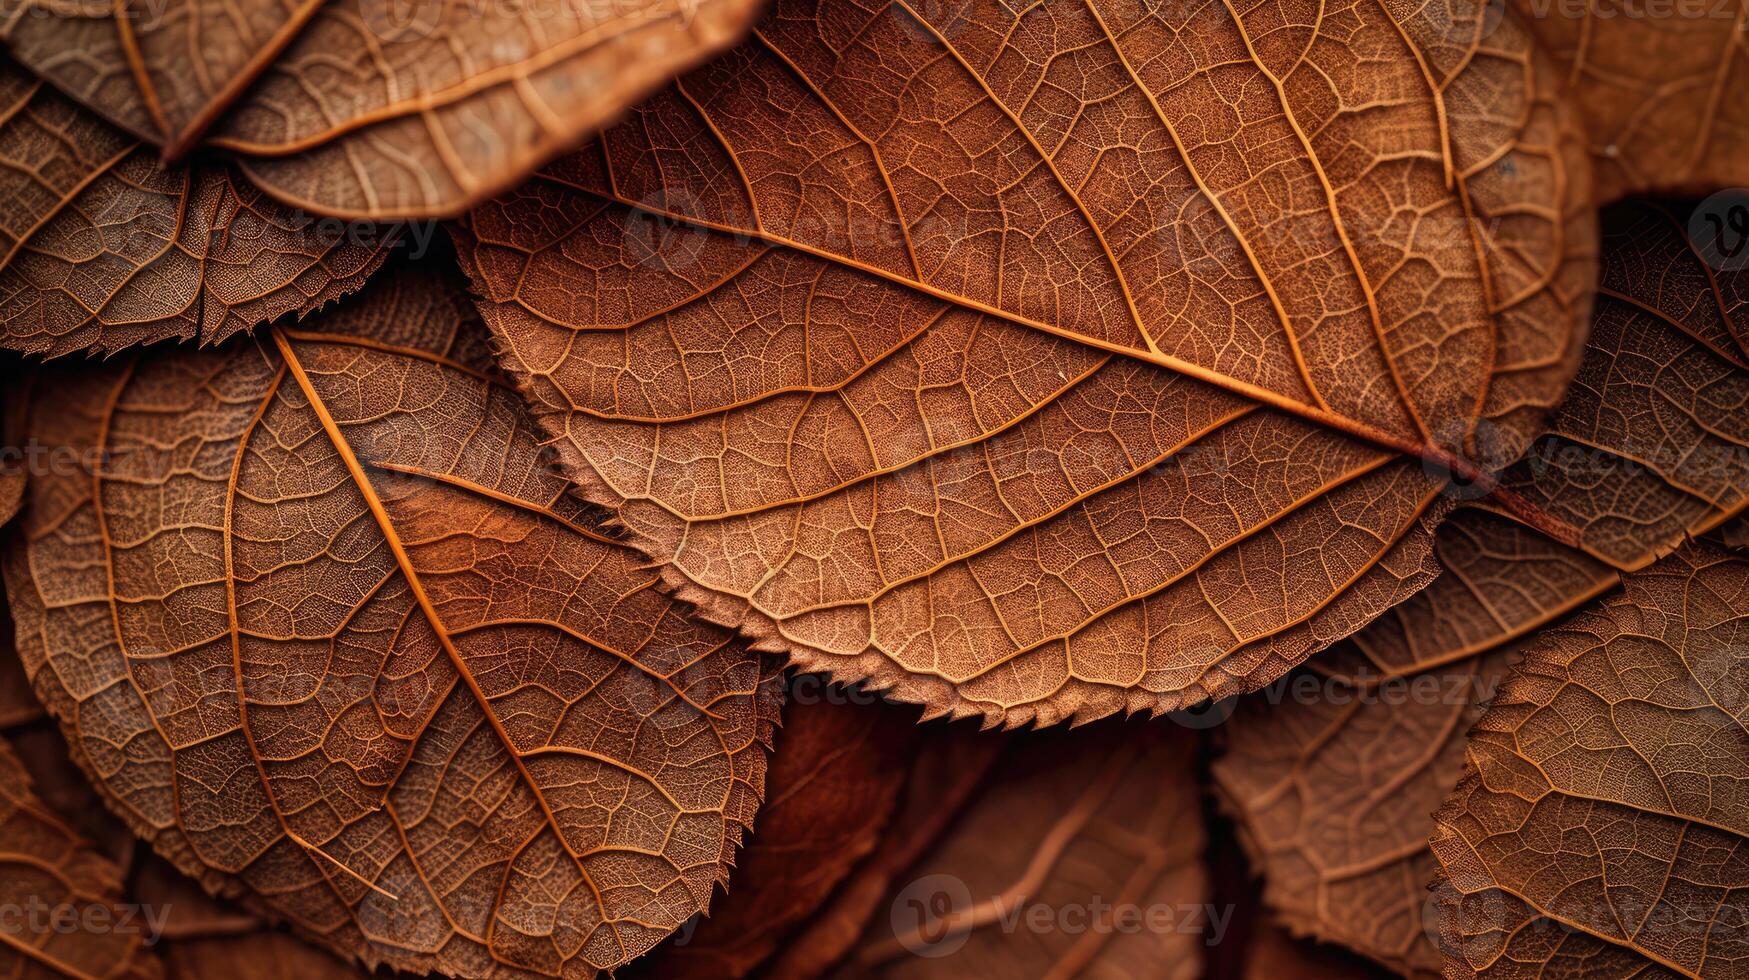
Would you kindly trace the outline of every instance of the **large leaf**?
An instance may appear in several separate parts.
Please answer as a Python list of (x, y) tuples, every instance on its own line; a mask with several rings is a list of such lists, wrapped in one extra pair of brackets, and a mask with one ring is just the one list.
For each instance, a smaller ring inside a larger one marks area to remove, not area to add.
[(1596, 165), (1599, 199), (1649, 191), (1702, 193), (1749, 183), (1749, 103), (1738, 95), (1749, 80), (1749, 3), (1744, 0), (1690, 0), (1643, 3), (1632, 0), (1510, 0), (1564, 71), (1584, 123)]
[(325, 214), (372, 218), (448, 215), (513, 185), (677, 73), (737, 39), (758, 8), (758, 0), (618, 0), (608, 3), (493, 4), (439, 0), (242, 0), (238, 4), (193, 0), (122, 4), (93, 0), (3, 0), (0, 36), (25, 65), (176, 159), (202, 141), (231, 150), (255, 179), (280, 198)]
[(1212, 906), (1202, 859), (1205, 837), (1195, 773), (1197, 740), (1192, 733), (1168, 724), (1111, 721), (1081, 729), (1006, 735), (1001, 754), (957, 819), (896, 877), (837, 976), (965, 977), (1140, 976), (1185, 980), (1201, 975), (1204, 949), (1224, 939), (1231, 909)]
[(1246, 845), (1265, 876), (1265, 900), (1295, 931), (1343, 943), (1405, 973), (1433, 976), (1442, 968), (1424, 889), (1436, 866), (1425, 846), (1435, 810), (1463, 773), (1464, 738), (1527, 639), (1619, 585), (1621, 573), (1644, 567), (1693, 537), (1709, 532), (1749, 506), (1749, 356), (1732, 338), (1742, 333), (1741, 274), (1711, 270), (1687, 240), (1679, 207), (1637, 203), (1606, 212), (1601, 295), (1579, 377), (1528, 458), (1506, 473), (1505, 484), (1579, 529), (1576, 549), (1478, 506), (1460, 510), (1441, 528), (1436, 552), (1446, 573), (1351, 639), (1309, 662), (1305, 672), (1238, 703), (1227, 731), (1227, 751), (1212, 770), (1223, 798), (1240, 819)]
[(7, 922), (0, 929), (0, 971), (19, 980), (105, 978), (117, 980), (150, 980), (164, 975), (162, 965), (144, 948), (145, 927), (123, 902), (121, 870), (36, 796), (25, 769), (6, 740), (0, 739), (0, 902), (7, 911)]
[(938, 713), (982, 713), (1010, 724), (1179, 706), (1264, 683), (1424, 584), (1442, 469), (1469, 477), (1518, 453), (1575, 368), (1592, 282), (1588, 170), (1547, 66), (1511, 19), (1485, 38), (1478, 8), (1345, 2), (1303, 22), (1270, 6), (1081, 4), (858, 8), (846, 0), (782, 0), (745, 44), (684, 79), (516, 194), (476, 211), (459, 237), (505, 365), (528, 392), (569, 473), (620, 515), (683, 596), (808, 668), (875, 682)]
[(1625, 579), (1623, 591), (1537, 638), (1478, 725), (1467, 748), (1469, 770), (1438, 815), (1432, 846), (1442, 869), (1441, 932), (1448, 958), (1447, 976), (1740, 977), (1749, 954), (1749, 926), (1743, 915), (1749, 890), (1749, 735), (1742, 726), (1749, 700), (1749, 560), (1709, 544), (1696, 543)]
[(163, 169), (149, 150), (0, 57), (0, 198), (9, 203), (0, 227), (0, 347), (50, 356), (82, 351), (111, 353), (135, 344), (170, 339), (216, 342), (287, 313), (308, 314), (359, 286), (381, 265), (394, 230), (362, 225), (337, 227), (268, 199), (230, 167), (206, 162)]
[(76, 758), (122, 817), (181, 869), (294, 924), (348, 958), (418, 971), (561, 974), (612, 968), (645, 951), (710, 901), (757, 806), (779, 693), (754, 657), (724, 632), (692, 622), (544, 464), (515, 395), (479, 369), (482, 334), (453, 288), (432, 273), (406, 268), (301, 332), (284, 327), (218, 351), (168, 350), (45, 378), (27, 423), (33, 438), (95, 465), (34, 477), (5, 566), (24, 658), (37, 692), (63, 725)]

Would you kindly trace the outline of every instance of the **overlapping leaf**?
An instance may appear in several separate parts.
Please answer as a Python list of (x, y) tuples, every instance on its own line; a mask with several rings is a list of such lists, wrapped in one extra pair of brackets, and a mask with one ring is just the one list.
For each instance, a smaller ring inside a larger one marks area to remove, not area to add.
[(875, 682), (941, 713), (981, 713), (1010, 724), (1178, 706), (1258, 685), (1359, 626), (1424, 583), (1441, 466), (1469, 473), (1517, 454), (1577, 363), (1592, 270), (1588, 174), (1549, 69), (1514, 20), (1485, 33), (1480, 9), (1346, 2), (1305, 20), (1272, 7), (1092, 4), (938, 7), (783, 0), (744, 44), (637, 108), (630, 119), (514, 195), (474, 212), (460, 240), (506, 364), (529, 394), (571, 474), (620, 515), (684, 597), (808, 667)]
[(1004, 740), (976, 730), (968, 724), (944, 725), (938, 723), (922, 726), (916, 751), (906, 771), (899, 804), (875, 848), (836, 889), (830, 900), (818, 907), (807, 925), (790, 935), (778, 952), (761, 967), (760, 976), (769, 980), (801, 980), (821, 976), (845, 960), (873, 919), (888, 911), (888, 897), (895, 883), (949, 831), (983, 786), (1006, 745)]
[(26, 66), (176, 159), (201, 142), (230, 150), (254, 179), (280, 198), (324, 214), (375, 219), (450, 215), (513, 185), (677, 73), (737, 39), (758, 8), (758, 0), (608, 0), (580, 3), (501, 3), (460, 0), (254, 0), (171, 0), (118, 4), (88, 0), (8, 0), (0, 6), (0, 37)]
[(393, 239), (391, 229), (362, 226), (337, 228), (267, 198), (231, 168), (206, 162), (163, 169), (148, 149), (0, 57), (0, 199), (9, 203), (0, 226), (0, 347), (36, 354), (111, 353), (135, 344), (172, 339), (215, 342), (288, 313), (307, 314), (360, 286), (380, 265)]
[(1467, 748), (1468, 772), (1438, 816), (1432, 847), (1442, 871), (1440, 928), (1451, 977), (1655, 976), (1740, 976), (1749, 957), (1749, 923), (1744, 916), (1749, 888), (1749, 800), (1749, 739), (1741, 721), (1749, 707), (1749, 559), (1698, 541), (1624, 579), (1624, 590), (1537, 639), (1478, 725)]
[(150, 980), (163, 976), (163, 966), (143, 947), (144, 930), (117, 928), (123, 917), (121, 871), (36, 796), (24, 768), (7, 742), (0, 738), (0, 901), (8, 911), (7, 921), (0, 925), (0, 972), (18, 979), (99, 977), (123, 980)]
[[(786, 709), (767, 778), (767, 797), (760, 809), (757, 833), (740, 854), (726, 895), (705, 919), (689, 925), (675, 940), (637, 963), (627, 975), (662, 980), (719, 980), (748, 976), (782, 945), (789, 933), (805, 926), (842, 880), (877, 846), (907, 773), (909, 758), (918, 738), (914, 711), (876, 704), (844, 704), (813, 698), (798, 702), (792, 698)], [(810, 684), (805, 690), (818, 693), (820, 688)]]
[(1228, 752), (1214, 767), (1218, 785), (1245, 827), (1247, 844), (1266, 874), (1266, 900), (1297, 931), (1343, 943), (1403, 972), (1434, 977), (1442, 967), (1423, 888), (1436, 868), (1425, 844), (1434, 810), (1463, 774), (1464, 737), (1527, 640), (1620, 584), (1621, 571), (1638, 569), (1741, 512), (1749, 501), (1749, 363), (1732, 340), (1743, 315), (1739, 275), (1709, 269), (1685, 237), (1681, 207), (1637, 204), (1619, 206), (1607, 214), (1603, 282), (1590, 344), (1571, 393), (1526, 461), (1509, 472), (1505, 483), (1578, 527), (1581, 549), (1570, 548), (1485, 509), (1462, 509), (1439, 532), (1440, 579), (1353, 638), (1310, 662), (1307, 673), (1239, 703), (1228, 731)]
[(406, 268), (299, 333), (284, 327), (218, 351), (166, 350), (45, 378), (27, 429), (43, 445), (67, 447), (91, 468), (34, 476), (5, 566), (24, 658), (37, 692), (65, 727), (75, 757), (123, 818), (176, 864), (363, 963), (470, 975), (559, 974), (611, 968), (641, 954), (710, 901), (757, 806), (778, 696), (756, 659), (724, 632), (693, 622), (545, 467), (514, 395), (481, 370), (480, 329), (463, 314), (464, 301), (437, 275)]
[(1749, 183), (1749, 105), (1739, 95), (1749, 80), (1749, 4), (1741, 0), (1679, 0), (1645, 3), (1628, 0), (1510, 0), (1565, 73), (1594, 157), (1600, 201), (1634, 193), (1705, 193)]
[(1211, 909), (1202, 857), (1205, 839), (1194, 774), (1196, 740), (1191, 732), (1169, 725), (1110, 722), (1086, 729), (1008, 735), (999, 758), (960, 815), (903, 873), (898, 875), (838, 975), (914, 977), (1143, 976), (1188, 980), (1201, 974), (1203, 949), (1220, 938), (1232, 910)]

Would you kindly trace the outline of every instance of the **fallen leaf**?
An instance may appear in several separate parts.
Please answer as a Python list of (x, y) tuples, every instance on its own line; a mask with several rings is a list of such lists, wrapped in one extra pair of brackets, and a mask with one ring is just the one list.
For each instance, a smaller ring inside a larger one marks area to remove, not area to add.
[(364, 964), (481, 976), (521, 970), (549, 975), (611, 969), (644, 952), (710, 902), (757, 807), (780, 692), (755, 657), (724, 632), (694, 622), (545, 465), (515, 395), (482, 370), (484, 336), (455, 288), (432, 271), (406, 266), (300, 331), (283, 325), (222, 350), (156, 350), (111, 365), (47, 372), (26, 428), (39, 442), (96, 462), (90, 471), (35, 477), (5, 565), (23, 656), (39, 695), (67, 732), (73, 755), (116, 811), (177, 866)]
[(123, 915), (121, 870), (62, 820), (33, 791), (25, 769), (4, 739), (0, 739), (0, 903), (11, 913), (0, 931), (0, 971), (15, 978), (118, 978), (122, 980), (152, 980), (163, 976), (163, 966), (142, 946), (143, 932), (113, 928)]
[(0, 197), (10, 204), (0, 232), (0, 347), (49, 357), (79, 352), (110, 354), (133, 345), (172, 339), (216, 343), (287, 313), (308, 314), (360, 286), (381, 265), (393, 240), (393, 229), (328, 223), (267, 198), (231, 167), (209, 162), (162, 168), (149, 150), (0, 57)]
[(786, 707), (767, 776), (767, 792), (751, 842), (742, 848), (725, 895), (704, 919), (690, 923), (675, 938), (629, 968), (626, 975), (666, 980), (746, 977), (778, 949), (791, 931), (806, 924), (845, 876), (876, 847), (891, 814), (917, 739), (914, 711), (881, 704), (843, 704), (820, 699), (796, 700), (793, 694)]
[(6, 0), (0, 37), (27, 67), (177, 160), (199, 144), (228, 150), (274, 196), (323, 214), (374, 219), (447, 216), (516, 184), (673, 76), (736, 40), (760, 7), (758, 0), (615, 0), (605, 3), (492, 4), (420, 0), (249, 0), (236, 4), (188, 0), (152, 7), (85, 0)]
[(1346, 2), (1304, 22), (1273, 7), (1077, 4), (967, 10), (780, 0), (748, 41), (637, 108), (629, 119), (514, 194), (475, 211), (457, 237), (507, 367), (527, 393), (568, 474), (619, 514), (680, 596), (805, 668), (872, 684), (939, 714), (980, 714), (1009, 725), (1178, 707), (1261, 685), (1424, 585), (1445, 468), (1471, 475), (1521, 450), (1577, 365), (1593, 266), (1587, 168), (1549, 68), (1513, 19), (1481, 41), (1479, 10)]
[(1205, 840), (1195, 772), (1196, 737), (1175, 725), (1109, 722), (1074, 730), (1014, 733), (1004, 739), (1002, 755), (953, 825), (893, 883), (839, 975), (927, 977), (1142, 976), (1188, 980), (1201, 974), (1203, 948), (1222, 939), (1231, 909), (1212, 908), (1201, 858)]
[(1238, 702), (1226, 729), (1226, 753), (1212, 765), (1216, 783), (1265, 879), (1265, 901), (1296, 932), (1344, 944), (1404, 974), (1439, 976), (1442, 963), (1425, 887), (1437, 868), (1426, 846), (1434, 811), (1463, 774), (1464, 739), (1528, 639), (1620, 585), (1621, 572), (1641, 568), (1749, 506), (1749, 365), (1731, 339), (1743, 317), (1736, 274), (1711, 271), (1690, 246), (1674, 208), (1637, 202), (1610, 209), (1604, 220), (1603, 280), (1589, 344), (1576, 382), (1527, 459), (1508, 472), (1504, 484), (1580, 529), (1580, 551), (1475, 505), (1461, 509), (1440, 529), (1436, 553), (1445, 571), (1434, 583), (1345, 642), (1311, 660), (1300, 673)]
[(1533, 642), (1470, 738), (1467, 773), (1438, 815), (1431, 846), (1441, 865), (1440, 926), (1449, 977), (1738, 976), (1749, 950), (1744, 895), (1749, 889), (1749, 799), (1749, 741), (1741, 721), (1749, 706), (1749, 559), (1698, 541), (1626, 578), (1623, 589)]
[(1644, 3), (1633, 0), (1511, 0), (1537, 38), (1565, 72), (1593, 154), (1600, 201), (1636, 193), (1704, 193), (1749, 183), (1749, 105), (1737, 95), (1749, 81), (1749, 48), (1744, 31), (1749, 21), (1749, 3), (1744, 0), (1686, 0), (1669, 3)]
[(946, 833), (983, 784), (1004, 747), (1005, 740), (961, 725), (921, 725), (919, 744), (907, 770), (897, 811), (891, 818), (879, 843), (804, 926), (789, 936), (781, 948), (760, 970), (762, 980), (808, 980), (823, 975), (848, 954), (880, 908), (893, 883)]
[(1439, 978), (1442, 958), (1425, 916), (1435, 862), (1426, 845), (1435, 809), (1462, 775), (1464, 738), (1515, 658), (1514, 640), (1560, 618), (1618, 583), (1613, 569), (1505, 520), (1481, 511), (1461, 510), (1439, 530), (1437, 553), (1446, 570), (1438, 580), (1357, 635), (1312, 659), (1301, 671), (1239, 701), (1225, 729), (1226, 746), (1211, 770), (1222, 801), (1238, 821), (1246, 851), (1264, 879), (1264, 901), (1292, 932), (1346, 946), (1408, 977)]

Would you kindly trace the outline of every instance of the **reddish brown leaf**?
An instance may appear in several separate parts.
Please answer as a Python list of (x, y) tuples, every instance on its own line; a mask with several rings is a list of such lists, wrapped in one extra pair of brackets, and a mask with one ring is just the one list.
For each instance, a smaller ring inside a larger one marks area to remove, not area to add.
[(375, 228), (364, 234), (337, 234), (308, 215), (271, 201), (229, 167), (206, 162), (163, 169), (150, 151), (0, 57), (0, 198), (10, 203), (0, 234), (0, 347), (52, 356), (82, 351), (110, 353), (141, 343), (170, 339), (216, 342), (287, 313), (307, 314), (358, 287), (382, 263), (388, 242)]
[(857, 7), (847, 0), (781, 0), (748, 42), (640, 106), (627, 121), (511, 197), (475, 211), (459, 239), (507, 365), (528, 392), (569, 473), (620, 515), (681, 595), (806, 667), (876, 684), (937, 713), (978, 714), (1009, 724), (1175, 707), (1261, 685), (1423, 585), (1443, 466), (1468, 472), (1518, 453), (1576, 365), (1592, 270), (1587, 169), (1548, 68), (1512, 19), (1482, 41), (1476, 10), (1449, 21), (1443, 5), (1345, 3), (1302, 18), (1271, 6), (1090, 4)]
[(1741, 722), (1749, 708), (1749, 559), (1698, 542), (1625, 579), (1623, 590), (1533, 642), (1469, 740), (1467, 773), (1438, 815), (1432, 846), (1441, 866), (1440, 923), (1449, 976), (1523, 977), (1740, 976), (1749, 957), (1749, 923), (1743, 918), (1749, 889), (1749, 799), (1749, 741)]
[(1227, 732), (1229, 748), (1213, 769), (1223, 797), (1240, 820), (1248, 850), (1266, 877), (1265, 900), (1295, 931), (1344, 944), (1403, 972), (1436, 977), (1441, 967), (1424, 889), (1436, 866), (1425, 846), (1434, 811), (1463, 773), (1463, 740), (1525, 641), (1620, 584), (1620, 572), (1642, 567), (1749, 505), (1749, 368), (1731, 338), (1742, 313), (1737, 275), (1710, 271), (1692, 251), (1672, 210), (1643, 204), (1613, 208), (1606, 221), (1603, 286), (1590, 343), (1574, 388), (1527, 460), (1509, 473), (1508, 486), (1580, 527), (1583, 550), (1568, 548), (1487, 510), (1462, 509), (1440, 531), (1437, 553), (1447, 572), (1431, 586), (1311, 663), (1305, 673), (1240, 702)]
[(1191, 732), (1166, 724), (1109, 723), (1071, 731), (1017, 733), (1006, 738), (1003, 755), (957, 821), (897, 878), (841, 971), (847, 975), (1020, 977), (1102, 975), (1190, 978), (1200, 975), (1204, 945), (1221, 939), (1230, 910), (1211, 909), (1201, 856), (1205, 838), (1194, 770), (1196, 741)]
[(164, 975), (162, 966), (142, 947), (143, 931), (114, 928), (123, 915), (121, 870), (62, 820), (34, 793), (27, 773), (5, 740), (0, 738), (0, 905), (8, 910), (7, 922), (0, 924), (0, 973), (22, 980), (41, 978), (150, 980)]
[(1313, 659), (1303, 671), (1240, 701), (1225, 732), (1228, 746), (1213, 768), (1221, 798), (1237, 818), (1251, 862), (1264, 874), (1264, 900), (1293, 932), (1348, 946), (1408, 976), (1439, 977), (1442, 957), (1424, 919), (1435, 862), (1426, 847), (1434, 810), (1462, 773), (1464, 737), (1515, 657), (1512, 640), (1565, 615), (1618, 582), (1613, 569), (1493, 515), (1466, 509), (1442, 526), (1437, 551), (1447, 573), (1361, 633)]
[(351, 959), (418, 971), (557, 974), (611, 968), (643, 953), (710, 901), (757, 806), (779, 693), (755, 657), (721, 631), (694, 623), (660, 591), (637, 555), (601, 534), (599, 518), (546, 469), (515, 395), (480, 370), (483, 333), (461, 313), (466, 302), (440, 277), (410, 267), (298, 332), (282, 327), (220, 351), (166, 350), (51, 377), (26, 422), (34, 439), (97, 462), (92, 472), (35, 478), (5, 567), (27, 669), (81, 764), (120, 815), (182, 870), (230, 890)]
[(0, 34), (18, 59), (67, 92), (177, 159), (201, 141), (233, 151), (253, 178), (281, 199), (326, 214), (375, 219), (447, 216), (508, 188), (669, 79), (738, 38), (759, 7), (759, 0), (616, 0), (606, 3), (508, 4), (378, 0), (175, 0), (158, 6), (75, 0), (6, 0)]
[(1741, 0), (1689, 0), (1667, 3), (1642, 3), (1635, 0), (1511, 0), (1535, 34), (1565, 72), (1585, 126), (1596, 167), (1600, 201), (1632, 193), (1665, 192), (1704, 193), (1749, 182), (1749, 104), (1740, 95), (1749, 80), (1749, 46), (1744, 42), (1749, 3)]
[(767, 793), (751, 843), (742, 849), (726, 893), (706, 917), (633, 966), (630, 975), (668, 980), (743, 977), (766, 960), (791, 931), (806, 924), (843, 878), (875, 848), (894, 806), (916, 738), (915, 710), (876, 704), (837, 704), (822, 700), (792, 701), (787, 706), (767, 779)]
[(801, 980), (821, 976), (846, 956), (879, 910), (894, 881), (939, 840), (982, 786), (1006, 741), (963, 725), (922, 725), (919, 747), (906, 774), (900, 804), (877, 847), (801, 930), (789, 937), (781, 950), (759, 972), (767, 980)]

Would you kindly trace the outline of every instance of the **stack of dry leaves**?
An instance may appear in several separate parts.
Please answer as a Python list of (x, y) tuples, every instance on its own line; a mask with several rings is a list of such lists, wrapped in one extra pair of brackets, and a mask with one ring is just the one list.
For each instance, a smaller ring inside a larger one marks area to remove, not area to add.
[(460, 977), (1138, 976), (1749, 977), (1749, 200), (1749, 1), (1083, 0), (307, 0), (0, 0), (0, 320), (6, 640), (0, 647), (0, 975), (106, 978), (439, 974)]

